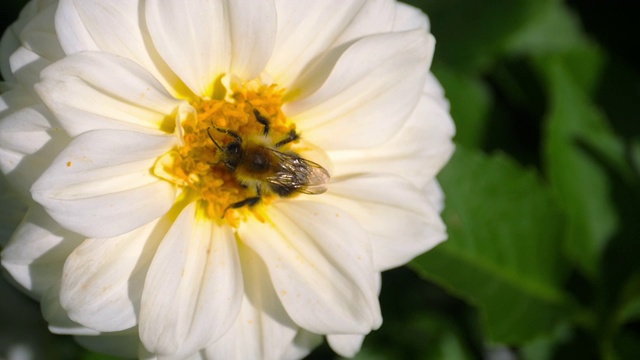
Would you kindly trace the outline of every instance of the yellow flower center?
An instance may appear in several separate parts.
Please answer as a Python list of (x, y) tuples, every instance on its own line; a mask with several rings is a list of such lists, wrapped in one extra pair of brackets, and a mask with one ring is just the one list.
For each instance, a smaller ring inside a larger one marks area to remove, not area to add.
[[(277, 195), (267, 192), (258, 193), (256, 181), (248, 183), (239, 179), (238, 166), (248, 145), (258, 142), (275, 144), (295, 132), (295, 126), (288, 122), (281, 110), (283, 92), (273, 85), (260, 87), (256, 90), (240, 89), (225, 99), (201, 99), (191, 105), (197, 110), (197, 116), (189, 118), (182, 123), (184, 146), (180, 147), (160, 158), (155, 170), (156, 175), (174, 182), (183, 188), (185, 198), (200, 200), (200, 213), (213, 220), (224, 220), (235, 226), (249, 211), (261, 219), (260, 210), (261, 206), (272, 201)], [(282, 147), (288, 149), (289, 143)], [(248, 199), (256, 200), (253, 204)]]

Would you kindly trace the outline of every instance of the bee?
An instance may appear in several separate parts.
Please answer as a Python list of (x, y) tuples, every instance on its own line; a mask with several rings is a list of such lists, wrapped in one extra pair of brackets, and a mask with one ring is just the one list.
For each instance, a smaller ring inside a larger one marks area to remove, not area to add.
[(246, 206), (250, 207), (255, 205), (261, 200), (263, 195), (272, 194), (285, 198), (299, 193), (310, 194), (320, 194), (326, 191), (330, 176), (327, 170), (317, 163), (303, 158), (293, 151), (281, 151), (280, 148), (298, 139), (299, 135), (292, 129), (284, 139), (274, 143), (269, 136), (270, 129), (268, 120), (259, 111), (254, 109), (255, 120), (264, 126), (262, 137), (244, 139), (236, 133), (227, 129), (215, 127), (212, 128), (221, 133), (231, 137), (232, 141), (222, 147), (209, 132), (211, 127), (207, 131), (208, 135), (220, 152), (220, 161), (234, 176), (242, 187), (255, 188), (256, 195), (231, 204), (224, 211), (222, 217), (230, 209), (236, 209)]

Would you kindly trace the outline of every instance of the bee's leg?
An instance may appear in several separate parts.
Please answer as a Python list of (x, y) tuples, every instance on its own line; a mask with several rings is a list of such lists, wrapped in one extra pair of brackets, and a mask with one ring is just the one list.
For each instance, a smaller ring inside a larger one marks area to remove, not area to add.
[[(242, 142), (242, 140), (240, 136), (236, 133), (232, 131), (226, 129), (220, 128), (214, 126), (213, 128), (219, 132), (226, 134), (234, 138), (237, 142), (241, 144)], [(211, 139), (215, 142), (212, 137), (207, 128), (207, 132)], [(219, 147), (219, 145), (215, 144)]]
[(257, 204), (261, 199), (261, 197), (255, 196), (257, 197), (253, 197), (247, 198), (243, 200), (232, 204), (227, 207), (224, 211), (222, 217), (223, 218), (228, 210), (231, 209), (236, 209), (241, 208), (245, 206), (247, 206), (251, 207)]
[(209, 131), (210, 127), (208, 128), (207, 129), (207, 133), (210, 138), (215, 145), (219, 150), (223, 151), (222, 147), (218, 144), (218, 143), (213, 137)]
[(256, 188), (257, 192), (257, 196), (248, 198), (245, 199), (234, 203), (230, 205), (225, 209), (221, 218), (225, 218), (224, 217), (226, 213), (229, 209), (236, 209), (241, 208), (245, 206), (247, 206), (251, 207), (255, 205), (261, 200), (261, 196), (262, 196), (260, 187)]
[(291, 142), (299, 139), (299, 137), (298, 133), (294, 130), (292, 129), (286, 138), (276, 143), (275, 146), (277, 148), (281, 147)]
[(256, 109), (254, 109), (253, 112), (256, 118), (256, 121), (263, 125), (264, 127), (263, 134), (267, 136), (270, 131), (269, 122), (267, 118), (261, 115), (259, 111)]

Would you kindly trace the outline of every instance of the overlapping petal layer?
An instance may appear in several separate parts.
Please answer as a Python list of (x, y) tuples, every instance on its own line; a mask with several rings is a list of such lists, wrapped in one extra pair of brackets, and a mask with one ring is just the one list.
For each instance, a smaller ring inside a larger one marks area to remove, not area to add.
[(53, 162), (49, 168), (31, 189), (34, 199), (44, 206), (52, 217), (66, 228), (89, 237), (104, 238), (123, 234), (139, 227), (161, 216), (169, 210), (173, 204), (175, 196), (174, 186), (153, 176), (150, 171), (158, 156), (175, 146), (177, 139), (170, 135), (156, 135), (118, 130), (101, 130), (86, 133), (74, 138)]
[[(321, 60), (313, 69), (318, 74), (328, 74), (325, 80), (320, 76), (301, 79), (306, 87), (314, 88), (319, 81), (323, 83), (313, 93), (301, 99), (296, 99), (285, 106), (285, 111), (300, 127), (306, 138), (330, 150), (371, 147), (380, 144), (394, 135), (414, 109), (424, 83), (433, 50), (434, 40), (422, 31), (376, 35), (357, 41), (345, 50), (334, 65), (330, 58)], [(395, 121), (387, 121), (391, 117)], [(376, 55), (382, 53), (386, 56)]]
[(229, 226), (216, 226), (213, 222), (195, 217), (198, 211), (196, 203), (191, 203), (182, 210), (163, 239), (154, 256), (145, 281), (142, 296), (140, 315), (140, 334), (142, 342), (147, 350), (157, 354), (172, 355), (178, 354), (185, 356), (195, 352), (227, 333), (237, 317), (242, 303), (242, 273), (234, 236)]
[(238, 229), (239, 237), (262, 258), (267, 267), (277, 294), (290, 317), (304, 329), (317, 333), (362, 333), (378, 327), (381, 322), (380, 310), (378, 306), (370, 244), (365, 233), (356, 221), (339, 208), (314, 202), (300, 201), (273, 205), (269, 221), (264, 223), (252, 219)]
[(131, 61), (114, 55), (96, 52), (71, 55), (47, 68), (41, 73), (42, 80), (36, 87), (42, 99), (56, 116), (67, 132), (74, 136), (88, 131), (100, 129), (121, 129), (138, 131), (151, 130), (172, 132), (176, 125), (176, 116), (178, 109), (185, 102), (174, 99), (155, 78), (143, 68)]
[(55, 26), (62, 46), (67, 54), (71, 54), (90, 51), (97, 51), (109, 53), (131, 60), (141, 66), (174, 95), (185, 95), (184, 86), (159, 55), (152, 44), (144, 19), (144, 10), (137, 1), (119, 0), (110, 1), (90, 0), (62, 0), (58, 8)]
[(281, 359), (297, 334), (298, 327), (287, 314), (272, 287), (267, 268), (261, 258), (251, 249), (240, 243), (239, 247), (243, 274), (245, 295), (242, 301), (242, 308), (231, 329), (218, 341), (206, 349), (207, 358), (218, 359)]
[(88, 327), (105, 332), (121, 331), (137, 325), (137, 320), (145, 277), (149, 266), (167, 225), (166, 222), (155, 220), (128, 233), (113, 238), (103, 239), (87, 239), (69, 255), (64, 267), (61, 289), (61, 305), (67, 312), (71, 319)]

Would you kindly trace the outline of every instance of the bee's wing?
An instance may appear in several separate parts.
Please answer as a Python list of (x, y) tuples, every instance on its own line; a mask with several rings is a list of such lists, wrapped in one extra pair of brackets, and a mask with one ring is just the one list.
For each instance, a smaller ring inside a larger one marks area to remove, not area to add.
[(327, 186), (330, 179), (330, 176), (327, 170), (320, 165), (312, 161), (300, 158), (306, 165), (309, 171), (307, 177), (307, 183), (305, 187), (298, 191), (308, 194), (319, 194), (323, 193), (327, 190)]
[(312, 161), (305, 159), (293, 154), (285, 153), (270, 149), (272, 155), (277, 160), (271, 163), (277, 164), (276, 170), (272, 176), (267, 177), (267, 181), (271, 184), (283, 188), (290, 189), (294, 192), (299, 192), (307, 194), (319, 194), (325, 192), (330, 178), (328, 171), (318, 164)]

